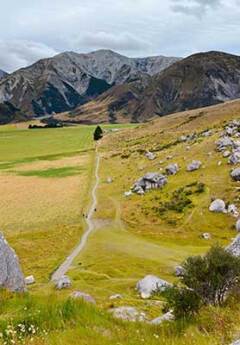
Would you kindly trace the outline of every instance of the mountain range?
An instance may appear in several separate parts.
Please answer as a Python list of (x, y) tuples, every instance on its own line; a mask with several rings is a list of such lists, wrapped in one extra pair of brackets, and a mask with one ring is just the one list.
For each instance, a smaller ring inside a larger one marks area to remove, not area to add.
[[(101, 50), (86, 54), (80, 54), (69, 52), (62, 53), (52, 58), (41, 60), (26, 68), (21, 69), (0, 79), (0, 104), (11, 105), (27, 118), (49, 114), (61, 120), (79, 123), (126, 122), (140, 122), (148, 120), (156, 116), (162, 116), (172, 113), (216, 104), (229, 100), (240, 98), (240, 57), (226, 53), (213, 51), (195, 54), (183, 59), (172, 57), (165, 57), (161, 56), (142, 58), (129, 58), (109, 50)], [(9, 117), (9, 121), (5, 116), (3, 121), (8, 122), (14, 120), (14, 116)]]
[(3, 77), (7, 76), (7, 73), (4, 71), (0, 69), (0, 79), (5, 78)]
[(62, 112), (70, 110), (75, 108), (79, 105), (83, 104), (99, 95), (113, 86), (135, 81), (141, 78), (147, 78), (161, 71), (179, 59), (175, 58), (169, 58), (160, 56), (156, 57), (142, 58), (129, 58), (121, 55), (109, 50), (101, 50), (87, 54), (79, 54), (72, 52), (68, 52), (62, 53), (52, 58), (41, 60), (26, 68), (23, 68), (11, 74), (0, 81), (0, 102), (10, 102), (16, 107), (22, 110), (30, 117), (34, 115), (42, 115)]

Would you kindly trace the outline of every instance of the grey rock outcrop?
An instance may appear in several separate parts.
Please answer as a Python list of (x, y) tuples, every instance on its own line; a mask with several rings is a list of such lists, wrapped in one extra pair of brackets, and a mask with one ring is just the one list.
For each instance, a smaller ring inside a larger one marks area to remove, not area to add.
[(240, 219), (238, 219), (236, 223), (236, 227), (235, 225), (237, 232), (240, 232)]
[(230, 157), (229, 158), (229, 164), (231, 164), (235, 165), (239, 163), (240, 163), (240, 153), (239, 151), (235, 151), (237, 152), (232, 153)]
[(225, 249), (233, 255), (236, 256), (240, 256), (240, 235), (238, 235), (232, 242), (229, 246), (225, 247), (227, 248)]
[(148, 160), (152, 160), (156, 159), (156, 155), (153, 153), (149, 151), (148, 150), (145, 154), (146, 158), (150, 159)]
[(164, 175), (157, 173), (148, 173), (145, 175), (137, 181), (134, 185), (132, 189), (132, 191), (138, 194), (143, 194), (147, 191), (153, 189), (158, 189), (163, 187), (167, 182), (167, 177)]
[(128, 306), (122, 306), (116, 308), (110, 309), (110, 311), (113, 315), (116, 318), (121, 319), (126, 321), (130, 321), (134, 322), (139, 321), (137, 322), (142, 322), (146, 320), (146, 316), (145, 313), (141, 312), (139, 312), (136, 308)]
[(94, 304), (96, 304), (96, 302), (94, 298), (90, 295), (86, 293), (79, 291), (74, 291), (70, 296), (71, 298), (76, 299), (81, 299), (86, 302)]
[(200, 168), (202, 164), (201, 161), (195, 160), (193, 160), (187, 167), (187, 171), (190, 172), (197, 170)]
[(164, 291), (167, 287), (171, 286), (172, 285), (156, 276), (152, 275), (147, 275), (137, 283), (136, 288), (140, 294), (143, 299), (149, 298), (150, 297), (155, 293)]
[(232, 204), (230, 204), (227, 209), (227, 212), (233, 216), (236, 217), (240, 216), (239, 215), (238, 209), (236, 205)]
[(181, 266), (176, 266), (175, 269), (175, 275), (178, 277), (182, 277), (184, 275), (185, 271), (185, 269)]
[(238, 340), (237, 340), (230, 344), (231, 345), (240, 345), (240, 339)]
[(177, 163), (171, 163), (173, 164), (169, 164), (166, 168), (166, 173), (169, 175), (174, 175), (179, 171), (179, 167)]
[(238, 181), (240, 181), (240, 168), (238, 168), (234, 169), (231, 173), (232, 174), (230, 174), (233, 179), (233, 180)]
[(227, 149), (225, 148), (232, 147), (233, 147), (233, 140), (227, 136), (225, 136), (221, 138), (216, 142), (218, 152), (219, 151), (223, 151)]
[(15, 292), (25, 292), (25, 280), (19, 262), (19, 260), (15, 252), (9, 245), (4, 236), (0, 232), (0, 287), (5, 288), (8, 290)]
[(166, 321), (172, 321), (174, 320), (174, 316), (172, 312), (173, 311), (170, 311), (161, 316), (156, 318), (149, 322), (154, 325), (159, 325)]
[(226, 213), (226, 206), (224, 201), (220, 199), (215, 199), (217, 200), (214, 200), (211, 204), (209, 208), (209, 211), (213, 212), (222, 213)]
[(60, 290), (63, 289), (69, 288), (71, 285), (71, 281), (69, 277), (65, 275), (63, 276), (57, 280), (55, 281), (55, 285), (56, 289)]

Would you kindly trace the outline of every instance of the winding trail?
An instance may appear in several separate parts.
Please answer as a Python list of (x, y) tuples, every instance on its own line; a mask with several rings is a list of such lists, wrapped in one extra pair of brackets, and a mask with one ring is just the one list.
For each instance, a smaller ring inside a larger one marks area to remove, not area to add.
[(58, 280), (60, 278), (67, 272), (72, 264), (73, 261), (85, 247), (87, 240), (89, 236), (94, 229), (94, 224), (93, 217), (97, 203), (97, 198), (96, 193), (99, 183), (99, 175), (98, 175), (100, 159), (100, 158), (97, 152), (96, 154), (96, 158), (95, 177), (96, 181), (92, 190), (92, 202), (89, 210), (87, 220), (86, 218), (87, 227), (78, 245), (73, 251), (59, 267), (53, 274), (51, 278), (52, 281)]

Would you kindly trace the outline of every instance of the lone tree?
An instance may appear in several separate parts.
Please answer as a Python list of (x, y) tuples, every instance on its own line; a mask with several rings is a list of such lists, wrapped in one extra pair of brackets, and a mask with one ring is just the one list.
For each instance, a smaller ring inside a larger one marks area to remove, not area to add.
[(103, 132), (100, 126), (97, 126), (94, 132), (94, 139), (95, 141), (100, 140), (103, 136)]
[(205, 256), (201, 256), (189, 257), (183, 264), (183, 274), (181, 278), (181, 285), (172, 287), (166, 290), (165, 295), (167, 302), (167, 307), (173, 310), (176, 317), (186, 317), (197, 313), (202, 305), (210, 305), (221, 306), (227, 297), (234, 289), (240, 285), (240, 258), (234, 256), (221, 247), (219, 246), (213, 246)]

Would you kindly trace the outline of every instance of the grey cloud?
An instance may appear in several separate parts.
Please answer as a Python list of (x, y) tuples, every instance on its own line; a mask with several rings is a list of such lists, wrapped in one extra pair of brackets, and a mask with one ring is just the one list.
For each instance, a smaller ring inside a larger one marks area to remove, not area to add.
[(95, 33), (85, 33), (81, 38), (74, 42), (74, 46), (85, 47), (89, 49), (99, 49), (104, 48), (111, 49), (119, 51), (131, 51), (135, 52), (140, 51), (149, 47), (149, 43), (142, 40), (127, 32), (115, 33), (111, 33), (102, 31)]
[(42, 58), (50, 57), (58, 53), (55, 50), (41, 43), (29, 41), (21, 40), (16, 40), (8, 41), (0, 40), (0, 63), (1, 69), (6, 70), (4, 71), (11, 72), (19, 68), (24, 67)]
[(198, 17), (202, 17), (209, 9), (212, 9), (217, 7), (221, 5), (221, 0), (175, 0), (171, 0), (172, 2), (171, 8), (174, 12), (189, 15), (193, 15)]

